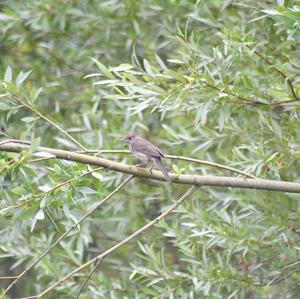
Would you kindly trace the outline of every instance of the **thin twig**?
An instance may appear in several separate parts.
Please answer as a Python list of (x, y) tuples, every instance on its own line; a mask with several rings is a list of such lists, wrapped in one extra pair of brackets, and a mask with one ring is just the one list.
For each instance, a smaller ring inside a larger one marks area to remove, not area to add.
[(243, 101), (247, 103), (252, 104), (269, 105), (263, 102), (257, 101), (253, 101), (241, 96), (234, 93), (225, 89), (220, 88), (212, 84), (206, 82), (204, 83), (206, 87), (214, 89), (218, 91), (234, 97)]
[(111, 248), (100, 254), (74, 270), (59, 280), (44, 291), (37, 295), (26, 298), (40, 298), (48, 293), (63, 282), (70, 278), (75, 274), (79, 272), (90, 265), (98, 261), (103, 259), (115, 251), (122, 246), (141, 234), (145, 231), (153, 226), (170, 214), (174, 210), (182, 203), (183, 203), (185, 199), (191, 196), (192, 194), (199, 186), (194, 185), (186, 191), (175, 203), (163, 212), (157, 217), (136, 231), (132, 234), (113, 246)]
[(26, 161), (29, 163), (35, 163), (48, 160), (57, 158), (55, 157), (42, 157), (40, 158), (33, 159)]
[(0, 276), (0, 280), (6, 280), (15, 279), (18, 277), (16, 276), (2, 276), (1, 278)]
[(222, 169), (228, 170), (232, 172), (238, 173), (247, 177), (250, 178), (256, 179), (257, 177), (253, 175), (238, 169), (224, 165), (217, 163), (207, 161), (203, 160), (199, 160), (197, 159), (180, 156), (172, 155), (166, 155), (166, 159), (167, 158), (178, 160), (188, 161), (210, 166)]
[(36, 259), (23, 271), (19, 274), (15, 280), (6, 288), (2, 294), (1, 293), (0, 299), (3, 299), (5, 295), (22, 277), (38, 263), (58, 244), (75, 228), (81, 223), (92, 213), (111, 198), (135, 176), (131, 175), (125, 180), (108, 195), (101, 201), (92, 208), (90, 208), (88, 212), (85, 214), (75, 223), (60, 236), (52, 245), (48, 248)]
[(4, 132), (0, 130), (0, 135), (2, 135), (10, 139), (13, 138)]
[(4, 140), (0, 142), (0, 146), (1, 145), (8, 143), (14, 143), (25, 144), (30, 145), (31, 143), (32, 142), (19, 140), (13, 139), (6, 139), (8, 140)]
[(102, 261), (105, 258), (100, 258), (97, 262), (96, 264), (90, 272), (84, 282), (80, 288), (76, 297), (76, 299), (78, 299), (81, 293), (87, 284), (92, 275), (95, 271), (98, 266)]
[[(262, 54), (259, 51), (255, 50), (254, 50), (248, 45), (247, 44), (247, 48), (251, 51), (253, 50), (253, 52), (264, 61), (264, 63), (270, 66), (282, 77), (286, 80), (291, 90), (292, 94), (294, 98), (295, 99), (291, 101), (299, 101), (300, 99), (297, 95), (295, 91), (294, 87), (291, 80), (288, 77), (288, 76), (275, 65), (267, 58)], [(272, 103), (275, 104), (277, 103)], [(291, 102), (290, 100), (289, 102)], [(279, 101), (278, 103), (280, 103)]]
[(10, 96), (25, 107), (33, 112), (56, 128), (59, 131), (66, 136), (73, 142), (77, 145), (84, 150), (88, 150), (86, 148), (68, 133), (64, 130), (58, 125), (49, 119), (35, 108), (29, 105), (24, 101), (13, 94), (9, 93)]

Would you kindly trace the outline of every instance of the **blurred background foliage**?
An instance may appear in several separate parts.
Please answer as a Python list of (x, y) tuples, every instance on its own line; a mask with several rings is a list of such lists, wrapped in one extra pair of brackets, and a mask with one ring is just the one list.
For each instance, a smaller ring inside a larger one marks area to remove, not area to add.
[[(186, 0), (64, 1), (43, 0), (35, 1), (1, 0), (0, 5), (0, 67), (1, 79), (0, 118), (1, 140), (12, 138), (33, 141), (32, 150), (18, 154), (0, 153), (0, 183), (1, 187), (0, 218), (0, 270), (1, 276), (17, 275), (91, 207), (111, 191), (125, 176), (114, 172), (101, 170), (83, 176), (91, 167), (70, 162), (54, 160), (32, 163), (37, 145), (74, 150), (81, 149), (46, 120), (56, 123), (88, 149), (125, 149), (119, 138), (131, 131), (141, 134), (160, 146), (165, 153), (212, 161), (238, 168), (260, 177), (276, 180), (299, 181), (300, 132), (299, 127), (300, 73), (300, 2), (287, 0), (267, 1), (244, 0), (190, 1)], [(203, 187), (164, 221), (135, 241), (123, 247), (103, 261), (80, 298), (300, 298), (300, 245), (299, 195), (261, 191)], [(9, 294), (9, 298), (18, 298), (40, 292), (60, 277), (125, 237), (156, 216), (184, 191), (186, 187), (139, 179), (134, 179), (107, 204), (95, 212), (18, 283)], [(54, 290), (47, 298), (73, 298), (88, 274), (87, 269)], [(219, 175), (234, 175), (223, 170), (181, 161), (166, 161), (167, 166), (188, 173)], [(136, 162), (131, 156), (107, 154), (105, 158), (132, 163)], [(1, 280), (0, 285), (3, 289), (10, 280)], [(59, 188), (54, 187), (70, 179), (69, 183)], [(43, 114), (47, 119), (40, 118), (37, 111)]]

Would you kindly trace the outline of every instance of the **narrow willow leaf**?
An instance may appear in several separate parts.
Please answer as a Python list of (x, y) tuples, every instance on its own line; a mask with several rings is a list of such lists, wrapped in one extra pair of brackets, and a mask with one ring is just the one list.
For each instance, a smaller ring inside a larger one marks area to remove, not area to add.
[(6, 69), (4, 76), (4, 80), (8, 82), (11, 82), (12, 80), (12, 70), (10, 66), (9, 65)]
[(155, 55), (156, 59), (160, 66), (164, 71), (168, 70), (167, 66), (165, 64), (160, 57), (156, 54)]
[(16, 85), (18, 89), (22, 84), (28, 77), (31, 73), (32, 72), (31, 70), (25, 73), (21, 72), (20, 72), (16, 79)]
[(153, 76), (154, 74), (151, 67), (150, 63), (145, 59), (143, 60), (144, 66), (144, 67), (146, 71), (149, 75)]
[(97, 66), (102, 73), (102, 74), (108, 78), (113, 79), (115, 79), (113, 75), (106, 66), (101, 63), (97, 60), (93, 58), (90, 58)]

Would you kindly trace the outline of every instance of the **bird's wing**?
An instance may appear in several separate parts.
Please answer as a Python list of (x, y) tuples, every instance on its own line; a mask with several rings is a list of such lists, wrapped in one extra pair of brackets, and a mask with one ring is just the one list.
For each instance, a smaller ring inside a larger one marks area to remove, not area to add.
[(164, 157), (164, 155), (159, 148), (158, 148), (146, 139), (140, 137), (139, 139), (134, 142), (134, 149), (143, 153), (150, 156), (155, 157), (160, 157), (160, 158)]

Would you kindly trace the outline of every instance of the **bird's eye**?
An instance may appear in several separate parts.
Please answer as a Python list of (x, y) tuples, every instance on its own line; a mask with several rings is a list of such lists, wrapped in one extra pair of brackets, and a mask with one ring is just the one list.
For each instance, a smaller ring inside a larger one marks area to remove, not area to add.
[(130, 140), (131, 140), (131, 137), (127, 138)]

